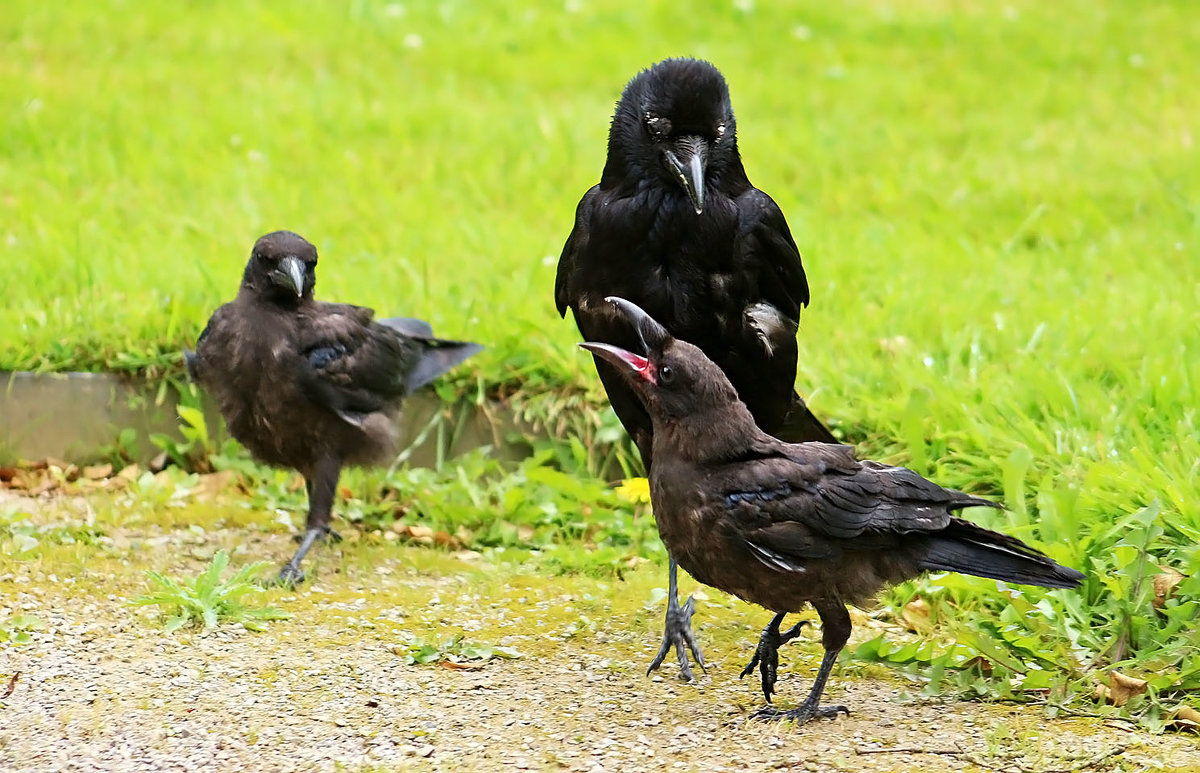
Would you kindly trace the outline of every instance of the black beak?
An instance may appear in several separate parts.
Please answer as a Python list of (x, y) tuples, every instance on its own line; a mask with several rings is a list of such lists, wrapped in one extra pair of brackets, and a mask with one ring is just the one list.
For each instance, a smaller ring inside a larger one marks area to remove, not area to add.
[(644, 380), (652, 384), (656, 383), (653, 371), (647, 358), (613, 345), (594, 342), (584, 342), (579, 344), (580, 347), (591, 352), (598, 357), (611, 363), (621, 370), (636, 374)]
[[(637, 305), (620, 297), (610, 296), (604, 299), (610, 303), (628, 319), (636, 332), (645, 355), (661, 351), (674, 339), (667, 330)], [(580, 347), (592, 352), (596, 356), (613, 364), (621, 370), (638, 375), (642, 380), (651, 384), (657, 384), (654, 366), (647, 357), (607, 343), (583, 342)]]
[(655, 351), (661, 351), (673, 338), (667, 330), (642, 309), (632, 302), (616, 296), (609, 296), (604, 299), (612, 304), (628, 319), (638, 335), (644, 351), (648, 354)]
[(705, 179), (708, 149), (708, 141), (697, 135), (687, 135), (677, 139), (674, 143), (674, 148), (666, 151), (665, 155), (669, 166), (686, 192), (697, 215), (702, 213), (706, 196)]
[(293, 290), (298, 298), (303, 296), (305, 269), (303, 262), (295, 256), (289, 255), (281, 259), (278, 266), (274, 272), (277, 283), (284, 287)]

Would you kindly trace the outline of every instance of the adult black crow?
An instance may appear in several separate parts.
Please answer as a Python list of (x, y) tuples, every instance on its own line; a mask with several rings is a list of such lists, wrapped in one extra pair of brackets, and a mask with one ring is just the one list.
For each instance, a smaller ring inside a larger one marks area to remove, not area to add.
[(810, 694), (797, 709), (782, 712), (768, 705), (758, 715), (803, 721), (849, 711), (843, 706), (820, 706), (820, 697), (835, 660), (850, 636), (851, 622), (845, 606), (871, 596), (884, 585), (912, 578), (924, 571), (953, 571), (1005, 581), (1054, 588), (1076, 588), (1085, 575), (1060, 565), (1018, 539), (979, 527), (950, 513), (970, 506), (998, 507), (992, 502), (938, 486), (909, 470), (856, 459), (852, 447), (817, 442), (789, 444), (762, 432), (724, 373), (696, 347), (676, 339), (636, 305), (617, 297), (610, 300), (630, 323), (644, 356), (604, 342), (580, 344), (617, 367), (639, 396), (652, 418), (654, 465), (650, 473), (651, 498), (660, 534), (669, 551), (695, 579), (777, 612), (743, 676), (759, 665), (763, 691), (769, 704), (774, 687), (779, 646), (797, 634), (799, 625), (781, 635), (779, 628), (786, 614), (811, 603), (821, 618), (825, 654)]
[(196, 353), (184, 352), (189, 374), (213, 395), (230, 431), (260, 462), (297, 469), (305, 478), (309, 502), (306, 531), (294, 556), (281, 570), (280, 579), (287, 584), (304, 580), (299, 564), (316, 540), (330, 531), (331, 512), (341, 467), (377, 463), (394, 455), (397, 437), (394, 421), (403, 397), (482, 349), (476, 344), (435, 339), (427, 322), (404, 318), (374, 320), (372, 309), (344, 304), (314, 301), (317, 248), (294, 232), (278, 231), (263, 236), (255, 243), (236, 299), (216, 310), (199, 338)]
[[(768, 195), (752, 186), (741, 163), (728, 88), (720, 72), (711, 63), (692, 59), (667, 59), (636, 75), (625, 88), (610, 125), (607, 159), (600, 182), (584, 195), (558, 265), (554, 299), (561, 316), (570, 306), (583, 339), (630, 347), (636, 343), (626, 323), (613, 315), (604, 297), (615, 294), (638, 303), (677, 336), (700, 347), (727, 374), (761, 428), (790, 441), (837, 441), (809, 411), (795, 390), (797, 363), (796, 334), (800, 309), (809, 303), (809, 290), (801, 259), (781, 210)], [(596, 358), (597, 371), (616, 414), (636, 444), (648, 473), (652, 470), (651, 420), (631, 388), (606, 361)], [(679, 606), (675, 556), (670, 557), (669, 594), (663, 643), (648, 672), (658, 667), (674, 644), (683, 677), (692, 679), (684, 644), (703, 668), (704, 662), (689, 623), (695, 607), (692, 599)]]

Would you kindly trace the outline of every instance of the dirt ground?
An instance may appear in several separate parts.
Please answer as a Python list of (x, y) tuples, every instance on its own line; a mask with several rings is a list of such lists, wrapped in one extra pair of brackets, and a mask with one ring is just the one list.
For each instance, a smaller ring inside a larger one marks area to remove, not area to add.
[[(310, 583), (293, 592), (271, 591), (272, 601), (295, 615), (259, 634), (229, 625), (211, 631), (164, 634), (152, 609), (130, 607), (126, 601), (148, 590), (141, 572), (148, 566), (181, 577), (194, 575), (217, 548), (236, 549), (234, 563), (285, 556), (293, 546), (286, 531), (240, 511), (180, 511), (162, 523), (139, 522), (79, 501), (48, 505), (18, 502), (46, 522), (79, 515), (110, 520), (97, 544), (48, 546), (37, 559), (17, 560), (0, 550), (0, 622), (17, 613), (35, 614), (48, 625), (27, 645), (0, 644), (0, 691), (19, 672), (12, 694), (0, 701), (0, 769), (25, 771), (160, 770), (506, 770), (636, 771), (647, 770), (954, 771), (1200, 770), (1200, 748), (1194, 735), (1150, 735), (1121, 723), (1087, 718), (1050, 719), (1036, 706), (914, 701), (897, 675), (843, 658), (826, 695), (851, 707), (851, 716), (799, 726), (748, 720), (761, 699), (753, 681), (736, 677), (766, 615), (714, 593), (701, 600), (695, 622), (711, 667), (694, 685), (680, 682), (673, 666), (648, 679), (644, 668), (657, 645), (661, 609), (650, 593), (666, 580), (657, 566), (634, 568), (622, 580), (547, 576), (500, 555), (456, 554), (367, 540), (317, 549)], [(476, 641), (515, 646), (524, 656), (463, 668), (405, 664), (396, 647), (406, 634), (436, 638), (456, 631)], [(820, 655), (813, 635), (784, 651), (777, 702), (787, 707), (803, 698)]]

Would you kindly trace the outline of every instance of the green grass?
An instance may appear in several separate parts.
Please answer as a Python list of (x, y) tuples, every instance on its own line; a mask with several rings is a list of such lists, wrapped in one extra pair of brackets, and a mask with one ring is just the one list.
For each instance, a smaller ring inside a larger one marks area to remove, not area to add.
[[(1074, 695), (1087, 693), (1076, 668), (1121, 666), (1172, 677), (1174, 688), (1198, 686), (1196, 616), (1200, 570), (1200, 155), (1195, 148), (1199, 31), (1190, 2), (967, 2), (735, 3), (705, 9), (646, 3), (614, 11), (608, 4), (348, 3), (47, 4), (16, 0), (0, 9), (0, 261), (0, 369), (113, 369), (179, 374), (178, 349), (192, 342), (213, 307), (233, 294), (252, 240), (282, 226), (308, 235), (322, 251), (318, 295), (429, 318), (443, 334), (486, 342), (490, 348), (453, 376), (459, 393), (499, 391), (612, 430), (586, 409), (600, 403), (589, 361), (574, 349), (575, 329), (551, 308), (552, 271), (580, 195), (599, 177), (611, 106), (634, 71), (665, 55), (696, 54), (714, 60), (730, 80), (747, 170), (783, 207), (806, 259), (814, 300), (802, 319), (800, 383), (813, 405), (873, 456), (908, 464), (943, 483), (1005, 498), (1010, 512), (983, 517), (1092, 575), (1080, 595), (1051, 594), (1046, 625), (990, 583), (954, 580), (901, 588), (887, 598), (898, 607), (916, 592), (947, 606), (939, 631), (955, 642), (980, 634), (1059, 656)], [(1161, 565), (1189, 575), (1165, 612), (1150, 608), (1151, 579)], [(509, 489), (451, 507), (452, 517), (484, 522)]]
[[(599, 177), (610, 110), (624, 83), (638, 68), (669, 54), (696, 54), (713, 59), (730, 78), (746, 164), (754, 180), (779, 200), (808, 259), (815, 303), (804, 320), (804, 383), (821, 385), (820, 405), (850, 420), (874, 420), (859, 408), (862, 389), (893, 394), (895, 361), (877, 351), (878, 340), (904, 334), (912, 343), (910, 366), (930, 354), (935, 378), (977, 338), (979, 365), (1006, 362), (1046, 323), (1034, 360), (1070, 356), (1075, 374), (1121, 362), (1173, 329), (1194, 344), (1198, 159), (1191, 137), (1200, 99), (1189, 87), (1200, 37), (1187, 3), (749, 3), (683, 11), (675, 4), (632, 4), (623, 11), (592, 3), (206, 3), (185, 5), (14, 1), (0, 10), (0, 144), (5, 263), (0, 328), (22, 332), (0, 340), (0, 369), (121, 369), (172, 366), (215, 306), (233, 295), (252, 240), (270, 228), (292, 227), (316, 241), (323, 254), (319, 294), (430, 318), (440, 330), (493, 345), (475, 365), (487, 382), (535, 368), (567, 381), (588, 371), (571, 348), (573, 328), (557, 322), (549, 299), (554, 266), (579, 196)], [(1179, 353), (1165, 341), (1155, 349), (1174, 360)]]

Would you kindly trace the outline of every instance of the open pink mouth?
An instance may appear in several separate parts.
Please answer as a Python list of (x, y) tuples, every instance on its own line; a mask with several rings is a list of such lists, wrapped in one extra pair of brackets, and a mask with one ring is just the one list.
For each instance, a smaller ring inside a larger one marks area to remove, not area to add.
[(656, 378), (653, 366), (647, 358), (616, 346), (609, 344), (587, 342), (579, 344), (581, 347), (612, 363), (635, 373), (645, 381), (652, 384), (656, 384)]
[(627, 352), (628, 356), (626, 360), (632, 369), (640, 375), (645, 380), (653, 382), (654, 380), (652, 369), (649, 360), (646, 358), (631, 352)]

